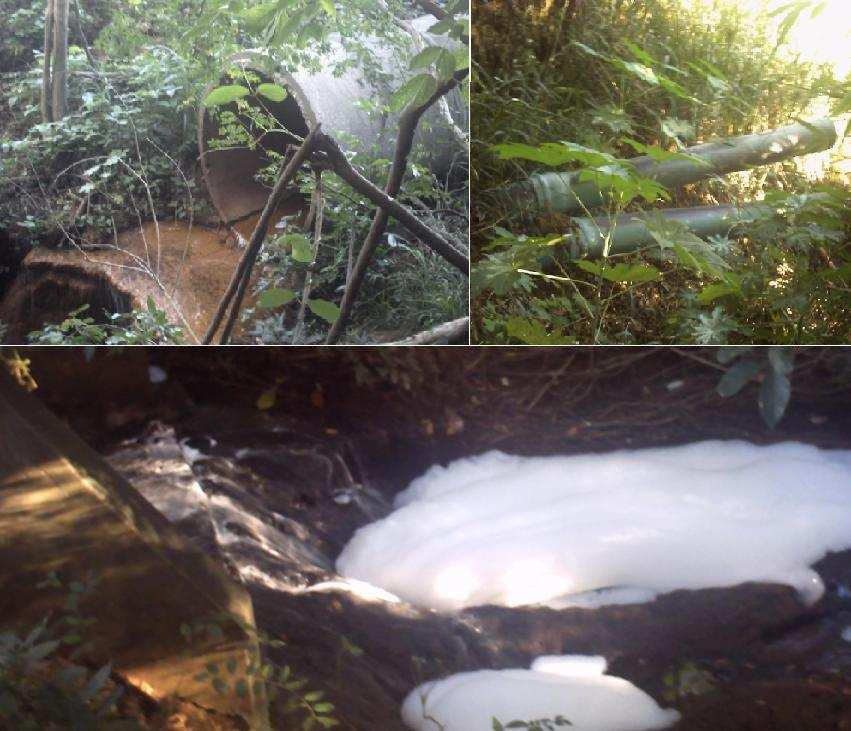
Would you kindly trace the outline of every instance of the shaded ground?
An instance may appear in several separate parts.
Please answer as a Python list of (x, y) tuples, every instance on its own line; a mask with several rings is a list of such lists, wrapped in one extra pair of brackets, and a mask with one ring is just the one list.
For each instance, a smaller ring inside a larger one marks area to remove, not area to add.
[[(44, 351), (29, 351), (42, 396), (136, 483), (179, 488), (189, 466), (210, 507), (177, 523), (200, 544), (217, 551), (249, 588), (260, 628), (286, 644), (269, 650), (269, 658), (308, 680), (308, 688), (326, 690), (344, 729), (401, 729), (397, 707), (406, 693), (421, 680), (463, 670), (526, 665), (537, 654), (579, 652), (606, 654), (612, 673), (628, 678), (666, 705), (675, 705), (684, 715), (680, 729), (841, 729), (851, 727), (851, 645), (839, 636), (851, 622), (851, 551), (830, 555), (816, 566), (829, 588), (823, 600), (807, 610), (787, 586), (752, 584), (726, 589), (675, 592), (643, 605), (573, 610), (478, 608), (451, 617), (358, 596), (333, 584), (332, 561), (355, 530), (384, 512), (392, 495), (429, 464), (493, 447), (527, 453), (571, 452), (680, 443), (708, 437), (747, 438), (760, 442), (796, 439), (826, 447), (851, 447), (851, 390), (843, 353), (812, 348), (799, 354), (791, 411), (773, 433), (760, 422), (752, 388), (733, 400), (722, 400), (712, 391), (721, 373), (710, 350), (596, 349), (444, 349), (416, 350), (337, 349), (329, 354), (306, 348), (290, 354), (251, 350), (234, 355), (186, 350), (129, 351), (98, 357), (88, 366), (72, 357), (51, 363)], [(275, 407), (261, 412), (253, 405), (259, 395), (277, 383)], [(170, 379), (160, 387), (148, 383), (147, 364), (163, 366)], [(289, 728), (293, 717), (280, 702), (274, 710), (279, 728)]]

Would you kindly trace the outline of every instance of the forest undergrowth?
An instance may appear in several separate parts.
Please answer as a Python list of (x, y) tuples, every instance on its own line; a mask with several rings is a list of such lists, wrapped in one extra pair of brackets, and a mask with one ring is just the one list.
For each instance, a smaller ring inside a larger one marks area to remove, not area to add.
[[(1, 0), (0, 11), (0, 207), (0, 242), (25, 252), (35, 247), (72, 249), (96, 259), (92, 252), (121, 248), (118, 235), (153, 221), (216, 227), (218, 222), (201, 177), (197, 139), (199, 110), (211, 88), (221, 83), (228, 56), (250, 47), (267, 55), (272, 67), (318, 71), (335, 38), (341, 38), (348, 56), (338, 64), (359, 66), (382, 94), (359, 101), (368, 115), (389, 115), (400, 80), (387, 78), (371, 51), (375, 37), (387, 48), (404, 48), (411, 40), (402, 26), (423, 11), (408, 0), (390, 0), (383, 9), (367, 0), (253, 3), (249, 0), (134, 1), (70, 0), (67, 72), (67, 112), (59, 121), (45, 121), (39, 105), (44, 73), (45, 0)], [(288, 285), (299, 292), (310, 265), (314, 298), (331, 306), (308, 308), (300, 327), (302, 342), (321, 342), (337, 313), (353, 247), (355, 256), (370, 228), (375, 208), (365, 197), (325, 176), (325, 224), (315, 262), (293, 251), (292, 243), (270, 234), (253, 288), (253, 300), (262, 304), (245, 309), (242, 331), (250, 342), (291, 342), (299, 296), (284, 305), (262, 306), (264, 291)], [(360, 343), (402, 337), (466, 314), (466, 278), (393, 221), (380, 241), (352, 314), (348, 340)], [(467, 244), (466, 154), (460, 154), (450, 174), (433, 174), (426, 161), (428, 152), (418, 141), (397, 199), (414, 210), (421, 221), (464, 250)], [(359, 173), (380, 187), (385, 184), (391, 162), (369, 139), (341, 139)], [(32, 334), (32, 342), (104, 342), (96, 330), (45, 322), (45, 329)], [(456, 56), (435, 59), (433, 54), (414, 73), (419, 80), (456, 71)], [(158, 256), (133, 258), (133, 266), (159, 282)], [(285, 161), (271, 154), (262, 180), (270, 187)], [(295, 181), (310, 199), (315, 182), (313, 174), (302, 172)], [(112, 314), (87, 310), (95, 325), (109, 324)], [(173, 322), (179, 340), (191, 341), (181, 322)], [(395, 113), (416, 100), (409, 95), (396, 105)], [(447, 35), (457, 30), (450, 17), (443, 30)], [(145, 301), (129, 317), (148, 310)], [(232, 124), (222, 140), (236, 134)]]
[[(845, 314), (851, 302), (851, 270), (848, 143), (840, 139), (831, 149), (669, 189), (641, 175), (627, 160), (641, 154), (660, 162), (688, 158), (688, 146), (832, 116), (841, 130), (851, 110), (851, 85), (829, 64), (806, 61), (788, 49), (793, 28), (819, 14), (819, 2), (767, 3), (760, 11), (726, 0), (607, 0), (593, 3), (528, 2), (474, 2), (474, 9), (472, 274), (474, 342), (546, 344), (587, 343), (848, 343), (851, 333)], [(578, 211), (578, 216), (611, 218), (626, 212), (645, 223), (650, 236), (633, 251), (611, 251), (614, 232), (599, 228), (604, 256), (570, 255), (566, 235), (575, 223), (570, 216), (511, 203), (518, 186), (535, 173), (575, 171), (581, 180), (593, 181), (605, 192), (603, 206)], [(652, 214), (659, 209), (755, 203), (720, 235), (699, 237), (679, 223)]]

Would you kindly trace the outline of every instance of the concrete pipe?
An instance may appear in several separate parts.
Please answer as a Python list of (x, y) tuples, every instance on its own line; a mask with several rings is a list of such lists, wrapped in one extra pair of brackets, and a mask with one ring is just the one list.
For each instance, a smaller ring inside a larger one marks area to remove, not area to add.
[[(350, 57), (340, 41), (331, 39), (331, 52), (322, 61), (322, 69), (317, 72), (301, 69), (287, 70), (272, 67), (269, 57), (261, 52), (249, 51), (231, 55), (223, 71), (237, 67), (255, 72), (264, 82), (274, 82), (286, 89), (289, 95), (279, 104), (263, 99), (264, 106), (272, 112), (284, 128), (299, 136), (306, 135), (309, 128), (318, 123), (346, 149), (355, 140), (362, 149), (376, 149), (376, 157), (392, 158), (398, 115), (370, 115), (357, 103), (359, 99), (386, 101), (387, 93), (368, 81), (360, 69), (350, 65), (342, 74), (334, 74), (334, 66)], [(202, 105), (199, 109), (198, 141), (203, 179), (222, 222), (230, 223), (261, 210), (271, 191), (256, 180), (256, 173), (270, 161), (263, 150), (284, 152), (288, 144), (286, 136), (280, 133), (266, 134), (256, 150), (244, 148), (217, 150), (210, 144), (220, 132), (208, 111)], [(466, 164), (467, 150), (454, 132), (469, 129), (468, 109), (458, 90), (447, 96), (449, 121), (439, 108), (432, 108), (422, 121), (416, 137), (426, 151), (426, 163), (438, 174), (446, 174), (455, 163)], [(389, 48), (385, 40), (373, 39), (366, 43), (394, 90), (410, 76), (407, 60), (422, 47), (421, 42), (454, 48), (458, 45), (445, 35), (431, 36), (425, 32), (436, 20), (427, 15), (411, 23), (418, 36), (412, 37), (409, 49), (399, 52)], [(224, 73), (220, 83), (229, 83)], [(256, 103), (257, 99), (250, 96), (246, 100)], [(234, 105), (224, 109), (236, 110)]]
[[(647, 214), (626, 213), (616, 217), (575, 217), (571, 220), (572, 230), (566, 235), (565, 240), (569, 247), (571, 258), (575, 259), (584, 256), (595, 258), (602, 257), (607, 239), (609, 239), (609, 255), (627, 253), (653, 244), (654, 240), (646, 224)], [(741, 206), (728, 205), (673, 209), (664, 209), (651, 212), (669, 221), (675, 221), (684, 225), (693, 233), (702, 238), (715, 235), (725, 236), (737, 225), (760, 213), (770, 212), (771, 208), (763, 203), (752, 203)]]
[[(718, 140), (684, 149), (684, 153), (700, 158), (703, 162), (684, 159), (673, 159), (657, 162), (646, 155), (628, 160), (640, 175), (653, 179), (670, 190), (711, 177), (780, 161), (797, 156), (830, 149), (844, 133), (848, 121), (825, 118), (806, 124), (794, 124), (768, 132)], [(605, 201), (604, 193), (591, 181), (580, 182), (578, 173), (547, 172), (531, 175), (527, 181), (511, 187), (508, 197), (513, 206), (524, 210), (568, 214), (573, 214), (602, 205)]]

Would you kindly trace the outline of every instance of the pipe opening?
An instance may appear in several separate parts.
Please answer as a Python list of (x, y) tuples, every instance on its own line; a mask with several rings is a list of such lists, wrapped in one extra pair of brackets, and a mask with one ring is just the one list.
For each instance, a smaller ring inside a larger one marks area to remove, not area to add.
[[(309, 133), (308, 122), (291, 89), (286, 86), (282, 79), (275, 79), (255, 68), (249, 68), (253, 89), (264, 83), (276, 83), (286, 89), (287, 97), (278, 103), (253, 94), (243, 98), (250, 107), (250, 113), (240, 112), (236, 102), (202, 112), (199, 135), (203, 175), (214, 206), (223, 222), (233, 223), (263, 209), (272, 188), (260, 181), (257, 174), (270, 163), (274, 155), (283, 155), (294, 141), (283, 132), (266, 132), (251, 118), (254, 112), (274, 117), (275, 126), (303, 138)], [(243, 146), (220, 149), (224, 135), (229, 126), (238, 125), (246, 130), (257, 143), (254, 147)], [(220, 85), (239, 83), (226, 75), (219, 80)]]

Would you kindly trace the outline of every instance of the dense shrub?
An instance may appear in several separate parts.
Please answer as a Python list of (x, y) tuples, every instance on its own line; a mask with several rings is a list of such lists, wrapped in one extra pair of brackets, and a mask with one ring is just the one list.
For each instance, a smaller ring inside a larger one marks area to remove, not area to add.
[[(826, 99), (837, 112), (847, 107), (847, 85), (832, 77), (829, 66), (819, 67), (790, 58), (771, 31), (766, 11), (752, 15), (728, 0), (604, 0), (594, 3), (492, 1), (475, 4), (473, 116), (475, 210), (473, 220), (474, 284), (480, 295), (476, 302), (475, 337), (486, 342), (846, 342), (849, 334), (844, 315), (851, 264), (848, 242), (847, 190), (829, 170), (821, 182), (810, 181), (792, 161), (667, 192), (640, 196), (642, 180), (617, 163), (625, 190), (608, 206), (609, 213), (764, 199), (776, 207), (772, 214), (732, 230), (726, 240), (697, 243), (705, 257), (721, 254), (714, 270), (661, 250), (611, 258), (602, 264), (562, 262), (558, 269), (540, 272), (541, 245), (554, 246), (570, 222), (563, 216), (541, 216), (531, 221), (505, 207), (504, 186), (542, 168), (521, 156), (495, 155), (492, 146), (512, 141), (532, 145), (564, 141), (584, 146), (592, 157), (574, 158), (581, 168), (600, 170), (589, 159), (616, 161), (636, 155), (635, 142), (651, 146), (653, 154), (666, 155), (695, 141), (773, 128), (808, 114), (823, 114)], [(517, 42), (504, 43), (509, 25)], [(624, 266), (620, 278), (608, 264)]]

